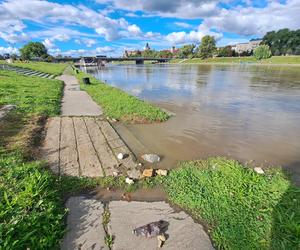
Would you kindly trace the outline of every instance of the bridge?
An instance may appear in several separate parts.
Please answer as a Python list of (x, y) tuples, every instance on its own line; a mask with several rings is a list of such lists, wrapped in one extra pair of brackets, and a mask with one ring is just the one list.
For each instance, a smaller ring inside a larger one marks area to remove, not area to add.
[(76, 64), (80, 66), (97, 66), (114, 61), (135, 61), (137, 65), (138, 64), (144, 64), (144, 61), (154, 61), (159, 63), (163, 63), (167, 62), (172, 59), (170, 58), (161, 58), (141, 57), (106, 57), (103, 56), (99, 57), (91, 57), (71, 58), (57, 58), (56, 61), (61, 62), (72, 61)]

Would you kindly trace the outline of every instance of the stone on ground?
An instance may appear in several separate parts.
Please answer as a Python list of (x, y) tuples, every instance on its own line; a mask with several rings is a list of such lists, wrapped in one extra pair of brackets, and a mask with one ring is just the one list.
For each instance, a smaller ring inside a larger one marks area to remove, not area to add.
[(155, 221), (162, 220), (167, 221), (169, 225), (165, 233), (167, 239), (162, 248), (168, 250), (204, 250), (213, 249), (212, 245), (208, 236), (201, 225), (194, 222), (192, 218), (184, 212), (175, 212), (166, 202), (137, 202), (115, 201), (109, 202), (109, 209), (111, 214), (110, 223), (112, 235), (115, 236), (113, 248), (115, 250), (157, 250), (158, 242), (157, 237), (148, 239), (147, 238), (135, 236), (132, 232), (135, 228)]
[(78, 249), (83, 250), (87, 249), (100, 250), (104, 250), (109, 248), (105, 245), (105, 232), (103, 228), (102, 221), (103, 205), (99, 200), (86, 198), (82, 196), (72, 197), (67, 200), (66, 207), (70, 210), (67, 219), (67, 230), (64, 238), (61, 245), (61, 249), (66, 250), (76, 250)]

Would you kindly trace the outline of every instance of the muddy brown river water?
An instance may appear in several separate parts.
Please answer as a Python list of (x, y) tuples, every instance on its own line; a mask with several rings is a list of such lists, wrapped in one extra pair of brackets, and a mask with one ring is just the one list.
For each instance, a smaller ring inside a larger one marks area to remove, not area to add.
[(253, 65), (110, 65), (100, 69), (91, 68), (86, 71), (96, 77), (110, 84), (138, 97), (166, 109), (176, 115), (164, 123), (157, 124), (117, 126), (118, 131), (126, 138), (131, 141), (128, 130), (140, 143), (129, 143), (136, 155), (142, 154), (145, 149), (163, 156), (160, 167), (171, 168), (175, 166), (178, 161), (215, 156), (225, 156), (237, 159), (244, 162), (251, 162), (255, 165), (280, 165), (291, 170), (296, 180), (300, 180), (300, 67), (257, 66)]

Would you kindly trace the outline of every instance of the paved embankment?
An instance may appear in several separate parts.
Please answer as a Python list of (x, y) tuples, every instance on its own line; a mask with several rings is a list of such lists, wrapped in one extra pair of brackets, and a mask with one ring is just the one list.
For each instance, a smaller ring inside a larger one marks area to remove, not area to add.
[[(49, 119), (46, 126), (47, 132), (43, 149), (45, 157), (48, 162), (50, 167), (53, 172), (61, 175), (82, 176), (94, 177), (112, 175), (116, 173), (135, 178), (139, 178), (140, 172), (135, 161), (135, 157), (130, 150), (112, 127), (109, 122), (98, 117), (55, 117)], [(126, 157), (120, 160), (116, 157), (118, 153), (123, 153)]]
[(51, 74), (45, 73), (40, 71), (28, 69), (11, 65), (5, 64), (1, 64), (0, 67), (2, 69), (16, 72), (17, 73), (25, 76), (29, 76), (32, 77), (32, 76), (44, 78), (53, 79), (55, 76)]
[(61, 115), (64, 116), (99, 116), (103, 114), (102, 110), (91, 98), (85, 91), (81, 91), (78, 81), (74, 76), (68, 75), (63, 75), (57, 78), (58, 79), (64, 81), (65, 85), (64, 91), (64, 95), (62, 101)]
[(152, 238), (146, 238), (142, 236), (135, 236), (132, 232), (135, 228), (155, 221), (162, 220), (166, 222), (167, 226), (163, 231), (167, 239), (162, 249), (171, 250), (175, 249), (180, 250), (204, 250), (213, 249), (209, 238), (201, 225), (194, 222), (192, 218), (183, 211), (177, 212), (165, 202), (139, 202), (113, 201), (105, 205), (110, 214), (110, 221), (107, 226), (108, 232), (105, 231), (102, 225), (102, 216), (104, 209), (104, 204), (100, 201), (98, 201), (93, 198), (86, 198), (81, 196), (79, 197), (72, 197), (68, 200), (67, 205), (71, 212), (69, 214), (67, 232), (62, 244), (62, 249), (108, 249), (104, 240), (108, 233), (113, 237), (113, 244), (111, 249), (118, 250), (153, 250), (157, 249), (158, 242), (156, 237)]

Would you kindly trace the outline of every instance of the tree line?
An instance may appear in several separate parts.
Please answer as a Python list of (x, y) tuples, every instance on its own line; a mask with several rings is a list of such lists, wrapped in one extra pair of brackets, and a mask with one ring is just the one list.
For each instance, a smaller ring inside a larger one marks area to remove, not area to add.
[[(262, 39), (262, 41), (257, 51), (245, 51), (239, 54), (230, 46), (221, 47), (217, 48), (215, 38), (208, 35), (203, 37), (200, 44), (198, 46), (194, 44), (188, 44), (172, 51), (170, 50), (163, 50), (159, 51), (150, 49), (142, 51), (138, 51), (130, 56), (134, 57), (139, 56), (143, 57), (162, 58), (198, 58), (221, 57), (248, 56), (254, 55), (258, 59), (266, 58), (273, 55), (277, 56), (284, 55), (300, 55), (300, 29), (294, 31), (287, 29), (279, 29), (281, 30), (267, 32)], [(20, 55), (22, 60), (30, 60), (34, 58), (38, 58), (47, 61), (51, 61), (55, 58), (48, 54), (47, 48), (45, 47), (43, 43), (37, 42), (30, 42), (20, 49)], [(12, 55), (9, 57), (16, 57), (16, 55)]]

